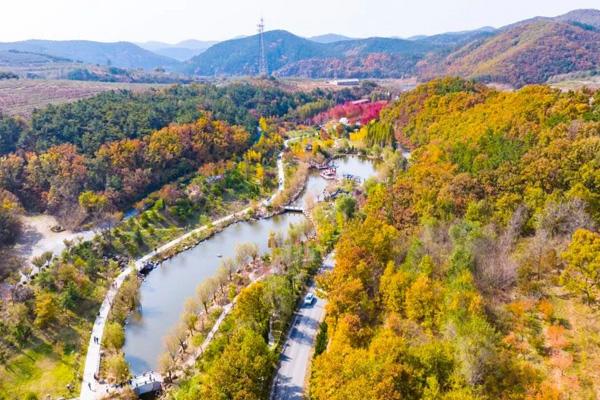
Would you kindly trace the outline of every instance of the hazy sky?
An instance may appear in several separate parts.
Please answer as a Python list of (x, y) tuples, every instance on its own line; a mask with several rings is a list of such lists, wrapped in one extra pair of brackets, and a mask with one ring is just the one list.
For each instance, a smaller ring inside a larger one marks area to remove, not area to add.
[(2, 4), (0, 18), (0, 41), (13, 41), (31, 38), (52, 39), (84, 39), (106, 41), (142, 41), (155, 40), (174, 42), (186, 39), (219, 40), (255, 33), (257, 20), (263, 15), (268, 29), (285, 29), (300, 35), (308, 36), (333, 32), (356, 37), (379, 36), (406, 36), (472, 29), (483, 26), (500, 26), (536, 15), (553, 16), (578, 8), (600, 8), (600, 0), (347, 0), (82, 0), (0, 0)]

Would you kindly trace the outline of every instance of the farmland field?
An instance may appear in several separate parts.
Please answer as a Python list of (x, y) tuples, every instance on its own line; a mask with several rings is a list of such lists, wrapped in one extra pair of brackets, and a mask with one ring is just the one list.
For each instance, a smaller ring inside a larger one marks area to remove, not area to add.
[(592, 90), (596, 90), (600, 88), (600, 76), (591, 76), (587, 77), (576, 77), (569, 79), (562, 80), (555, 82), (551, 82), (550, 85), (563, 91), (576, 90), (580, 89), (584, 87), (588, 88)]
[(152, 87), (159, 87), (159, 84), (108, 83), (104, 82), (73, 81), (63, 80), (21, 80), (8, 80), (0, 81), (0, 114), (17, 115), (25, 117), (29, 117), (34, 109), (43, 107), (49, 104), (55, 104), (68, 102), (90, 97), (102, 92), (111, 90), (126, 89), (137, 91), (142, 91), (147, 90)]

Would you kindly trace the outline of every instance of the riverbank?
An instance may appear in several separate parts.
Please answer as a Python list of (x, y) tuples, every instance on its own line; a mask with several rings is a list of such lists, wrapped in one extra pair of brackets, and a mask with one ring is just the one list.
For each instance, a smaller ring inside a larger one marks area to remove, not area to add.
[[(216, 226), (228, 225), (234, 222), (238, 214), (246, 214), (251, 211), (253, 207), (248, 207), (240, 211), (230, 214), (211, 223), (195, 229), (155, 249), (137, 260), (119, 275), (106, 295), (94, 324), (88, 346), (81, 387), (80, 400), (90, 400), (98, 398), (100, 385), (96, 378), (99, 374), (102, 338), (105, 326), (112, 302), (122, 284), (128, 275), (134, 272), (139, 272), (145, 264), (156, 259), (160, 259), (160, 255), (180, 246), (183, 249), (192, 247), (193, 243), (198, 244), (207, 238), (199, 236)], [(285, 179), (284, 164), (282, 160), (283, 152), (278, 157), (277, 163), (279, 183), (276, 193), (270, 198), (273, 199), (285, 189)], [(297, 139), (289, 139), (284, 142), (284, 149), (288, 147), (289, 141)], [(190, 240), (189, 245), (185, 242)]]
[[(160, 260), (167, 263), (175, 255), (185, 254), (180, 251), (195, 249), (196, 245), (214, 237), (220, 231), (234, 223), (241, 213), (247, 215), (251, 208), (250, 206), (240, 212), (231, 214), (212, 223), (198, 228), (156, 249), (137, 260), (135, 264), (124, 273), (130, 273), (134, 271), (138, 271), (148, 262), (154, 262)], [(98, 370), (94, 361), (88, 364), (87, 359), (82, 388), (82, 399), (88, 398), (92, 400), (95, 386), (94, 372)], [(286, 186), (285, 172), (283, 169), (284, 165), (283, 160), (278, 163), (278, 175), (284, 178), (279, 181), (278, 193), (281, 193)], [(100, 349), (96, 345), (89, 348), (99, 356)], [(297, 197), (302, 191), (304, 186), (300, 185), (294, 193)], [(99, 317), (100, 322), (104, 323), (107, 318), (101, 314)], [(93, 360), (97, 356), (88, 352), (88, 358)], [(119, 279), (116, 284), (123, 283)], [(165, 272), (172, 268), (166, 267)], [(151, 274), (151, 277), (159, 275)], [(172, 310), (169, 312), (176, 312), (176, 310)], [(90, 345), (93, 344), (91, 338)]]
[[(308, 278), (317, 270), (321, 263), (321, 254), (309, 233), (298, 235), (292, 228), (287, 240), (272, 248), (271, 255), (266, 258), (265, 273), (241, 291), (231, 309), (223, 319), (212, 340), (201, 355), (202, 359), (194, 364), (169, 390), (167, 397), (172, 398), (244, 398), (243, 393), (254, 393), (256, 398), (267, 398), (271, 374), (274, 368), (273, 356), (279, 349), (292, 317), (292, 312), (299, 300)], [(246, 382), (242, 389), (238, 381), (249, 374), (258, 378)], [(211, 381), (213, 377), (219, 377), (216, 383), (209, 386), (203, 386), (202, 382)], [(289, 257), (281, 256), (289, 253)]]
[(97, 398), (106, 387), (99, 382), (96, 378), (98, 376), (100, 368), (101, 346), (104, 330), (112, 304), (120, 288), (128, 275), (134, 272), (138, 273), (143, 268), (145, 264), (153, 260), (161, 254), (168, 251), (172, 248), (179, 245), (187, 240), (193, 239), (195, 235), (199, 235), (214, 227), (235, 222), (236, 215), (246, 213), (253, 208), (249, 207), (239, 212), (231, 214), (219, 219), (208, 225), (202, 226), (158, 248), (141, 258), (137, 260), (120, 274), (111, 286), (103, 302), (93, 327), (92, 332), (88, 346), (81, 387), (80, 400), (93, 400)]
[[(143, 308), (150, 310), (148, 315), (140, 321), (140, 329), (128, 325), (128, 330), (133, 333), (128, 337), (127, 342), (134, 337), (135, 347), (126, 352), (136, 364), (140, 363), (140, 355), (145, 360), (151, 360), (157, 358), (147, 354), (161, 344), (155, 338), (161, 336), (160, 331), (164, 325), (176, 326), (176, 322), (169, 322), (170, 314), (177, 312), (177, 307), (181, 308), (185, 301), (180, 293), (186, 291), (187, 279), (188, 275), (192, 274), (197, 283), (203, 280), (197, 275), (202, 271), (209, 270), (211, 265), (218, 265), (218, 260), (214, 254), (224, 254), (224, 259), (228, 258), (226, 253), (215, 253), (215, 248), (207, 248), (201, 247), (182, 254), (171, 260), (169, 265), (164, 265), (149, 277), (156, 280), (141, 289), (147, 294), (141, 297), (146, 299)], [(371, 164), (367, 160), (353, 159), (343, 163), (343, 168), (352, 168), (352, 172), (366, 176), (375, 174)], [(233, 232), (224, 232), (232, 238), (231, 242), (219, 235), (215, 235), (207, 242), (218, 242), (221, 250), (224, 246), (232, 247), (244, 237)], [(253, 235), (253, 240), (267, 240), (269, 229), (258, 230), (248, 227), (245, 223), (236, 227), (243, 230), (246, 226)], [(318, 183), (324, 181), (316, 174), (312, 174), (311, 183), (307, 189), (306, 195), (311, 195), (322, 186)], [(173, 282), (177, 282), (177, 293), (173, 292)], [(193, 290), (188, 290), (191, 296), (195, 295)], [(173, 275), (178, 275), (178, 280), (173, 279)], [(277, 241), (277, 235), (273, 235), (273, 240)], [(299, 215), (301, 214), (287, 213), (286, 215)], [(255, 223), (260, 224), (266, 221), (262, 220)], [(175, 307), (171, 304), (181, 304)], [(157, 303), (156, 298), (162, 299)], [(369, 165), (368, 170), (365, 165)], [(210, 279), (207, 275), (205, 279)]]

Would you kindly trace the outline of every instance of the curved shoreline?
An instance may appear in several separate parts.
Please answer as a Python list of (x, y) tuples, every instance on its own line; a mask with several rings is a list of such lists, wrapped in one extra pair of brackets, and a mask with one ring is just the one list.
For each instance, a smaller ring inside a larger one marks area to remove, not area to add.
[(136, 261), (126, 269), (120, 273), (111, 286), (105, 297), (93, 326), (89, 341), (84, 370), (80, 395), (80, 400), (97, 399), (106, 385), (98, 382), (95, 377), (99, 373), (101, 354), (101, 347), (104, 330), (114, 300), (120, 288), (127, 277), (133, 272), (138, 272), (143, 268), (144, 264), (163, 252), (168, 250), (194, 235), (205, 231), (209, 229), (214, 225), (229, 224), (236, 222), (237, 214), (242, 213), (246, 213), (252, 209), (252, 207), (248, 207), (243, 210), (226, 216), (215, 221), (211, 224), (201, 226), (169, 242), (144, 256)]
[[(148, 261), (179, 244), (192, 236), (206, 231), (216, 225), (229, 225), (236, 222), (238, 214), (248, 214), (254, 207), (246, 207), (245, 209), (228, 215), (197, 228), (159, 247), (155, 250), (141, 257), (119, 274), (109, 289), (105, 297), (93, 326), (89, 341), (80, 392), (79, 400), (94, 400), (105, 394), (101, 392), (106, 388), (106, 384), (100, 384), (96, 378), (100, 370), (101, 347), (104, 330), (114, 299), (126, 278), (134, 271), (139, 272)], [(285, 190), (285, 175), (283, 159), (283, 154), (288, 147), (288, 143), (303, 138), (301, 137), (284, 140), (284, 148), (277, 157), (277, 164), (279, 183), (278, 187), (274, 194), (262, 202), (263, 206), (269, 206), (277, 196)]]

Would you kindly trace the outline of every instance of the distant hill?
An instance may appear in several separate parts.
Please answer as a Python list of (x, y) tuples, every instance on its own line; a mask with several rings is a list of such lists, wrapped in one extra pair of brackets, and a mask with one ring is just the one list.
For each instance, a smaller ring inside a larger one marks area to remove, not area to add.
[[(218, 43), (199, 55), (190, 60), (185, 67), (186, 72), (207, 76), (216, 75), (255, 75), (258, 71), (259, 41), (257, 35), (238, 39), (234, 39)], [(308, 40), (284, 31), (270, 31), (265, 33), (265, 43), (267, 59), (270, 71), (274, 72), (285, 65), (303, 59), (328, 56), (326, 45)]]
[(482, 39), (493, 36), (497, 30), (492, 27), (484, 27), (475, 30), (467, 31), (445, 33), (429, 36), (417, 36), (407, 39), (410, 40), (419, 41), (430, 45), (441, 46), (446, 46), (450, 48), (468, 43), (474, 40)]
[(162, 48), (154, 51), (156, 54), (174, 59), (178, 61), (186, 61), (192, 58), (197, 55), (201, 54), (205, 50), (198, 50), (182, 47), (168, 47), (166, 48)]
[(50, 55), (30, 52), (26, 52), (14, 50), (0, 50), (0, 66), (13, 67), (43, 65), (51, 63), (73, 63), (73, 61), (69, 59)]
[[(369, 75), (375, 77), (397, 77), (412, 73), (419, 59), (428, 52), (435, 50), (436, 46), (421, 42), (387, 38), (353, 39), (328, 43), (320, 43), (294, 35), (286, 31), (278, 30), (265, 33), (266, 55), (270, 73), (281, 76), (324, 77), (361, 77)], [(184, 71), (199, 75), (252, 75), (257, 73), (259, 48), (259, 38), (254, 36), (222, 42), (215, 45), (186, 64)]]
[(190, 59), (195, 56), (200, 54), (210, 47), (219, 42), (215, 41), (202, 41), (191, 39), (192, 40), (187, 40), (174, 44), (154, 41), (142, 43), (137, 43), (137, 45), (156, 54), (174, 59), (180, 61), (185, 61)]
[(107, 43), (90, 41), (59, 41), (37, 40), (29, 40), (20, 42), (0, 43), (0, 51), (8, 51), (13, 50), (65, 58), (90, 64), (109, 65), (121, 68), (129, 68), (133, 69), (140, 68), (146, 69), (165, 68), (170, 69), (176, 67), (180, 62), (171, 58), (159, 55), (128, 42)]
[(0, 75), (8, 74), (23, 79), (40, 79), (107, 82), (134, 83), (187, 83), (192, 81), (189, 76), (176, 73), (172, 71), (160, 70), (129, 69), (112, 66), (76, 62), (67, 58), (46, 54), (13, 50), (0, 50)]
[(590, 9), (582, 9), (580, 10), (575, 10), (560, 16), (553, 18), (553, 20), (561, 22), (577, 23), (591, 26), (600, 29), (600, 10)]
[[(600, 69), (600, 11), (591, 9), (577, 10), (555, 17), (534, 17), (499, 28), (485, 27), (469, 31), (451, 32), (428, 36), (415, 36), (408, 39), (375, 37), (362, 39), (352, 38), (333, 33), (308, 38), (304, 38), (283, 30), (265, 32), (265, 49), (269, 72), (275, 76), (317, 78), (415, 78), (421, 81), (444, 75), (456, 75), (481, 81), (502, 83), (517, 87), (532, 83), (542, 83), (555, 76)], [(14, 72), (22, 76), (48, 76), (43, 67), (11, 70), (11, 66), (54, 64), (53, 78), (61, 76), (58, 66), (61, 62), (69, 64), (71, 69), (82, 69), (76, 64), (83, 63), (87, 72), (74, 71), (78, 79), (122, 79), (133, 74), (119, 72), (106, 74), (89, 69), (89, 64), (124, 69), (143, 69), (153, 73), (167, 72), (199, 76), (239, 76), (258, 74), (259, 38), (255, 35), (219, 42), (188, 40), (175, 44), (148, 42), (137, 45), (128, 42), (104, 43), (85, 41), (50, 41), (34, 40), (12, 43), (0, 43), (0, 64), (5, 72)], [(190, 78), (176, 75), (165, 79), (184, 80)]]
[(511, 24), (510, 24), (499, 29), (506, 31), (518, 26), (531, 24), (537, 22), (547, 22), (549, 21), (571, 23), (576, 25), (600, 28), (600, 10), (592, 9), (577, 9), (569, 12), (565, 14), (554, 17), (542, 17), (538, 16)]
[(459, 75), (488, 82), (492, 81), (510, 84), (517, 87), (526, 84), (544, 82), (555, 75), (600, 68), (600, 29), (594, 26), (600, 22), (600, 10), (578, 10), (555, 18), (538, 17), (502, 28), (490, 37), (476, 39), (444, 57), (438, 55), (429, 55), (427, 59), (420, 64), (419, 73), (422, 79), (426, 79), (441, 75)]
[(206, 49), (219, 42), (217, 41), (203, 41), (192, 39), (188, 39), (190, 40), (185, 40), (178, 43), (174, 45), (174, 47), (183, 48), (188, 48), (196, 50), (206, 50)]
[(325, 34), (311, 37), (309, 39), (316, 42), (321, 43), (330, 43), (342, 41), (352, 40), (354, 39), (343, 35), (336, 34), (330, 33), (329, 34)]
[(145, 42), (139, 42), (133, 43), (140, 47), (149, 51), (154, 52), (157, 50), (174, 46), (174, 45), (168, 43), (157, 41), (149, 41)]
[[(425, 80), (442, 75), (457, 75), (487, 82), (505, 83), (516, 87), (531, 83), (541, 83), (556, 75), (600, 68), (600, 10), (575, 10), (557, 17), (536, 17), (499, 28), (485, 27), (471, 31), (453, 32), (429, 36), (416, 36), (408, 39), (392, 38), (353, 39), (335, 34), (329, 34), (305, 39), (284, 31), (272, 31), (265, 34), (267, 59), (270, 72), (277, 76), (292, 76), (316, 78), (346, 77), (367, 78), (395, 78), (413, 76)], [(183, 65), (186, 72), (201, 75), (252, 75), (257, 73), (258, 59), (258, 36), (220, 42)]]

